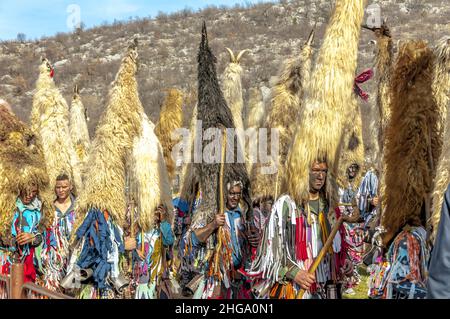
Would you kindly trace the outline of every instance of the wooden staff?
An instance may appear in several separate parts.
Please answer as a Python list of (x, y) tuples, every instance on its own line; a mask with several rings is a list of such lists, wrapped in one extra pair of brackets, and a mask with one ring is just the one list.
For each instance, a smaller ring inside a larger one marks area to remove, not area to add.
[[(221, 152), (221, 163), (219, 181), (220, 208), (220, 214), (224, 214), (224, 192), (223, 188), (224, 168), (225, 162), (226, 140), (226, 133), (224, 129), (223, 132), (223, 136)], [(218, 273), (219, 271), (219, 257), (222, 246), (223, 229), (222, 226), (219, 226), (217, 234), (218, 238), (218, 244), (216, 248), (215, 260), (214, 269), (214, 273)]]
[[(333, 228), (324, 245), (308, 271), (311, 274), (315, 272), (329, 248), (331, 247), (334, 238), (343, 222), (351, 223), (355, 223), (360, 221), (360, 212), (356, 205), (354, 205), (355, 209), (355, 213), (350, 216), (345, 216), (341, 215), (341, 216), (336, 223)], [(297, 293), (296, 299), (302, 299), (302, 298), (306, 290), (302, 289)]]

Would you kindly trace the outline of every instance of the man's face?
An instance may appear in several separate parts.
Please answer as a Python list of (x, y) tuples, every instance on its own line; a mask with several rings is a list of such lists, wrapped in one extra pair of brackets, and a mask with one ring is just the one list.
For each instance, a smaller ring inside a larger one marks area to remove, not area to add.
[(27, 205), (31, 203), (34, 199), (36, 196), (38, 192), (38, 190), (37, 186), (33, 185), (32, 185), (25, 191), (21, 193), (20, 198), (23, 204)]
[(315, 162), (312, 167), (310, 171), (309, 177), (309, 181), (310, 191), (315, 192), (313, 193), (318, 192), (322, 189), (325, 184), (328, 168), (326, 163), (324, 162)]
[(233, 186), (229, 191), (227, 195), (227, 203), (226, 205), (228, 209), (236, 209), (240, 201), (241, 197), (241, 191), (242, 191), (240, 186)]
[(66, 180), (62, 180), (60, 181), (56, 181), (55, 190), (56, 195), (59, 200), (63, 200), (67, 199), (72, 189), (70, 181)]
[(351, 179), (355, 178), (359, 170), (359, 165), (357, 164), (353, 164), (349, 166), (348, 171), (347, 169), (349, 179)]
[(266, 213), (270, 213), (272, 209), (273, 201), (271, 200), (267, 200), (263, 202), (262, 201), (261, 210)]

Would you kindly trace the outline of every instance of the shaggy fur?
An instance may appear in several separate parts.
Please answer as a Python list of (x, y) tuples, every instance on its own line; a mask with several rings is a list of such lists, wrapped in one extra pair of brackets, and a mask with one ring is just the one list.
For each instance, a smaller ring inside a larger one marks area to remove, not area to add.
[(17, 196), (31, 184), (37, 185), (40, 192), (39, 196), (43, 202), (43, 217), (40, 224), (45, 227), (51, 225), (53, 221), (52, 200), (52, 193), (49, 187), (49, 180), (45, 163), (42, 147), (38, 139), (28, 126), (22, 122), (4, 105), (0, 104), (0, 237), (7, 238), (10, 233), (10, 229), (15, 207), (15, 203)]
[[(312, 32), (302, 49), (300, 55), (292, 57), (285, 62), (278, 76), (276, 83), (271, 90), (271, 108), (265, 121), (265, 127), (269, 129), (278, 129), (279, 135), (278, 173), (274, 175), (265, 174), (261, 174), (260, 168), (263, 164), (258, 162), (252, 172), (252, 186), (254, 196), (269, 195), (276, 195), (275, 190), (280, 183), (284, 178), (285, 174), (284, 169), (287, 156), (297, 125), (293, 124), (299, 120), (299, 115), (301, 111), (301, 101), (306, 90), (306, 84), (310, 79), (312, 51), (311, 45), (314, 37), (314, 32)], [(287, 189), (283, 189), (277, 193), (284, 193)], [(268, 145), (270, 145), (271, 139), (269, 134), (268, 141)]]
[[(322, 44), (307, 92), (293, 144), (287, 163), (287, 178), (289, 194), (299, 203), (308, 199), (309, 187), (308, 175), (313, 162), (318, 158), (326, 157), (330, 168), (334, 166), (336, 155), (343, 131), (344, 121), (351, 111), (353, 95), (354, 77), (357, 64), (357, 53), (361, 24), (364, 13), (364, 0), (338, 0)], [(331, 177), (336, 173), (331, 171)]]
[(170, 183), (168, 174), (164, 160), (163, 150), (153, 129), (153, 125), (144, 113), (142, 116), (142, 135), (134, 138), (131, 162), (131, 188), (133, 196), (136, 200), (138, 212), (138, 224), (143, 231), (147, 232), (153, 227), (154, 221), (154, 212), (161, 203), (167, 207), (167, 211), (169, 215), (168, 221), (173, 224), (173, 209)]
[(197, 188), (200, 182), (199, 172), (197, 171), (198, 167), (193, 163), (194, 141), (196, 136), (197, 126), (197, 120), (198, 108), (196, 104), (192, 114), (190, 125), (190, 140), (185, 154), (184, 165), (182, 171), (181, 177), (180, 198), (184, 199), (190, 203), (194, 200), (197, 190)]
[(171, 181), (174, 177), (176, 165), (172, 157), (172, 153), (173, 147), (180, 141), (176, 140), (173, 140), (171, 135), (174, 131), (182, 126), (182, 109), (183, 97), (181, 92), (176, 89), (170, 89), (168, 91), (166, 99), (161, 109), (159, 120), (155, 128), (155, 132), (163, 148), (164, 153), (164, 157), (169, 175)]
[[(202, 37), (198, 55), (198, 119), (202, 121), (202, 132), (211, 127), (220, 128), (234, 128), (233, 118), (230, 110), (224, 98), (218, 82), (215, 65), (216, 59), (209, 47), (207, 37), (206, 24), (203, 22)], [(202, 201), (198, 208), (197, 212), (194, 216), (195, 220), (211, 221), (214, 216), (219, 210), (220, 197), (219, 190), (219, 183), (220, 163), (196, 163), (197, 168), (200, 175), (200, 185), (202, 193)], [(224, 167), (224, 183), (238, 180), (242, 182), (244, 186), (243, 193), (243, 199), (249, 209), (247, 218), (252, 218), (252, 212), (250, 196), (249, 197), (250, 187), (249, 178), (244, 163), (227, 163)], [(227, 150), (233, 149), (236, 155), (237, 142), (235, 137), (234, 141), (227, 139)], [(203, 139), (202, 144), (202, 150), (211, 142)], [(234, 142), (234, 148), (230, 148), (232, 142)]]
[[(240, 64), (241, 59), (244, 54), (250, 50), (241, 50), (236, 58), (234, 54), (229, 48), (226, 48), (230, 56), (230, 62), (227, 67), (226, 67), (222, 76), (222, 87), (223, 95), (227, 104), (231, 111), (233, 117), (233, 121), (236, 129), (244, 130), (243, 117), (242, 113), (243, 109), (242, 83), (241, 79), (243, 70)], [(239, 136), (238, 140), (242, 151), (244, 151), (245, 141), (246, 140)]]
[(447, 36), (439, 40), (435, 48), (435, 53), (436, 59), (434, 64), (432, 88), (434, 97), (438, 106), (441, 117), (439, 132), (442, 132), (444, 142), (441, 155), (438, 164), (433, 193), (432, 215), (430, 223), (432, 230), (432, 238), (435, 238), (441, 215), (441, 208), (445, 191), (450, 181), (450, 123), (448, 113), (449, 112), (450, 88), (450, 37)]
[(83, 104), (80, 97), (77, 86), (74, 90), (74, 93), (70, 109), (70, 133), (78, 161), (77, 171), (81, 173), (84, 178), (85, 167), (90, 147), (90, 143), (89, 130), (88, 132), (86, 109)]
[(39, 68), (40, 72), (36, 85), (36, 91), (33, 99), (33, 103), (31, 115), (31, 123), (32, 129), (40, 138), (42, 142), (46, 164), (50, 180), (50, 185), (55, 185), (55, 181), (57, 176), (63, 173), (67, 174), (72, 179), (75, 189), (79, 189), (82, 187), (81, 174), (77, 169), (78, 168), (76, 152), (73, 146), (69, 130), (69, 108), (65, 100), (58, 89), (57, 89), (53, 80), (50, 76), (51, 65), (45, 58)]
[(245, 124), (245, 129), (252, 128), (257, 129), (261, 127), (266, 114), (266, 110), (261, 91), (259, 88), (250, 88), (249, 91), (248, 109)]
[(386, 204), (382, 220), (382, 224), (388, 232), (383, 241), (387, 242), (392, 238), (406, 225), (414, 226), (423, 225), (421, 215), (426, 195), (432, 191), (434, 175), (441, 149), (442, 143), (438, 130), (439, 109), (433, 98), (431, 85), (432, 79), (433, 54), (424, 41), (408, 41), (401, 46), (392, 77), (391, 118), (387, 127), (386, 136), (385, 162), (386, 168)]
[[(355, 96), (352, 100), (352, 110), (350, 115), (346, 120), (344, 127), (344, 132), (339, 151), (338, 161), (336, 161), (337, 169), (336, 183), (339, 188), (345, 188), (348, 186), (347, 169), (353, 164), (359, 164), (360, 170), (352, 182), (353, 189), (357, 189), (359, 187), (362, 176), (364, 161), (364, 147), (362, 135), (362, 124), (361, 113), (357, 98)], [(334, 193), (338, 188), (333, 188), (333, 200), (338, 201), (337, 193)]]
[[(392, 72), (393, 54), (393, 44), (388, 27), (384, 23), (381, 28), (375, 30), (375, 35), (377, 39), (376, 71), (377, 87), (377, 104), (379, 116), (378, 133), (378, 140), (377, 142), (379, 150), (379, 154), (383, 154), (386, 127), (390, 117), (390, 94), (389, 90), (390, 78)], [(376, 161), (379, 165), (382, 160), (378, 155)], [(381, 170), (381, 167), (377, 168)]]
[(138, 55), (136, 46), (132, 44), (123, 60), (110, 92), (108, 105), (100, 121), (89, 153), (87, 174), (84, 188), (78, 199), (77, 217), (76, 226), (80, 225), (89, 209), (94, 208), (101, 210), (107, 210), (115, 222), (120, 226), (124, 225), (126, 209), (125, 186), (125, 163), (132, 148), (134, 138), (141, 135), (141, 117), (144, 111), (139, 98), (136, 77)]
[[(263, 120), (266, 114), (265, 105), (263, 99), (261, 90), (257, 88), (251, 88), (249, 91), (249, 98), (247, 108), (247, 114), (245, 126), (245, 129), (254, 129), (256, 133), (262, 125)], [(250, 155), (249, 159), (246, 163), (247, 171), (250, 172), (251, 183), (254, 184), (252, 179), (254, 175), (251, 172), (254, 165), (250, 160)], [(250, 143), (255, 143), (255, 140), (248, 140), (248, 143), (246, 140), (246, 149), (250, 151)]]

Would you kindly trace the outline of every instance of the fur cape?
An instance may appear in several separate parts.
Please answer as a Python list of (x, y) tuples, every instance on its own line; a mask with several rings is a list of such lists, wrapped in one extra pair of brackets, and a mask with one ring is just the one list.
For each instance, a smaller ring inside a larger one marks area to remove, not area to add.
[[(216, 58), (209, 47), (205, 22), (203, 22), (202, 33), (202, 37), (198, 54), (198, 113), (197, 118), (202, 121), (202, 136), (208, 128), (216, 128), (220, 130), (228, 128), (235, 128), (234, 124), (232, 114), (224, 98), (218, 82), (215, 63), (216, 63)], [(200, 186), (202, 194), (202, 200), (194, 217), (193, 223), (200, 221), (210, 222), (220, 209), (219, 205), (220, 201), (219, 182), (221, 146), (222, 142), (215, 145), (214, 151), (209, 152), (211, 141), (203, 135), (202, 142), (203, 160), (209, 153), (215, 153), (215, 158), (219, 157), (219, 162), (209, 163), (203, 162), (194, 164), (200, 175)], [(250, 197), (250, 184), (248, 175), (244, 163), (236, 163), (228, 163), (224, 164), (224, 184), (237, 180), (243, 182), (243, 199), (248, 208), (247, 219), (252, 218), (252, 209)], [(227, 152), (236, 158), (237, 138), (232, 139), (227, 137)], [(222, 137), (218, 139), (222, 141)]]
[(50, 62), (44, 58), (39, 68), (40, 73), (36, 85), (36, 91), (33, 97), (33, 104), (31, 114), (31, 129), (38, 135), (42, 142), (45, 159), (50, 180), (50, 185), (55, 185), (56, 177), (63, 173), (67, 174), (71, 178), (75, 191), (82, 188), (81, 174), (78, 170), (77, 158), (70, 134), (69, 129), (69, 108), (65, 100), (56, 86), (51, 75), (53, 69)]
[(134, 137), (133, 148), (130, 163), (131, 169), (130, 173), (131, 177), (131, 192), (136, 201), (138, 213), (138, 218), (137, 222), (139, 226), (144, 232), (148, 232), (154, 225), (154, 212), (160, 204), (164, 204), (169, 215), (168, 220), (172, 225), (173, 217), (172, 193), (163, 153), (162, 147), (154, 131), (154, 125), (148, 118), (146, 114), (142, 114), (141, 121), (141, 127), (142, 135)]
[(391, 117), (386, 132), (385, 167), (386, 204), (381, 220), (382, 224), (387, 231), (384, 237), (384, 243), (388, 242), (406, 225), (415, 226), (424, 225), (425, 200), (433, 188), (433, 182), (442, 144), (441, 136), (438, 131), (439, 109), (433, 98), (431, 85), (432, 81), (433, 51), (429, 49), (424, 41), (409, 41), (401, 45), (392, 76)]
[[(350, 116), (348, 117), (344, 126), (344, 133), (339, 150), (339, 154), (337, 162), (337, 175), (336, 177), (337, 187), (342, 188), (346, 188), (349, 184), (347, 169), (353, 164), (359, 164), (359, 171), (352, 182), (353, 188), (355, 191), (359, 187), (364, 169), (364, 147), (362, 135), (362, 124), (361, 113), (357, 98), (355, 96), (352, 100), (352, 108)], [(333, 195), (334, 201), (338, 201), (337, 193)], [(333, 188), (333, 193), (338, 190), (337, 188)]]
[[(287, 180), (289, 193), (298, 204), (308, 200), (309, 195), (309, 184), (308, 177), (311, 166), (319, 158), (326, 158), (329, 168), (336, 167), (335, 162), (339, 144), (343, 135), (344, 121), (352, 110), (354, 78), (357, 64), (357, 53), (361, 24), (364, 13), (365, 0), (337, 0), (336, 5), (326, 32), (303, 104), (304, 106), (300, 115), (300, 119), (291, 150), (288, 157), (287, 165)], [(330, 170), (331, 177), (337, 173)]]
[[(222, 76), (222, 87), (223, 95), (227, 104), (231, 111), (235, 128), (244, 131), (243, 116), (243, 104), (242, 81), (241, 79), (243, 70), (240, 64), (242, 58), (245, 53), (250, 51), (248, 50), (241, 50), (236, 57), (231, 49), (226, 48), (230, 56), (230, 61), (227, 67), (226, 67)], [(239, 136), (238, 139), (239, 144), (243, 152), (245, 152), (245, 136)]]
[(142, 127), (142, 115), (144, 111), (138, 93), (138, 87), (136, 79), (138, 53), (136, 43), (129, 47), (126, 55), (123, 59), (109, 94), (109, 103), (98, 125), (88, 158), (88, 166), (84, 188), (77, 201), (77, 220), (74, 229), (79, 226), (90, 209), (95, 208), (102, 211), (107, 210), (112, 220), (120, 226), (124, 226), (126, 211), (125, 184), (125, 171), (126, 163), (132, 149), (134, 138), (141, 135)]
[(16, 199), (21, 191), (25, 191), (32, 183), (37, 186), (39, 190), (39, 196), (43, 203), (41, 225), (46, 228), (53, 223), (53, 210), (52, 199), (53, 193), (49, 186), (49, 180), (42, 147), (37, 137), (26, 124), (22, 122), (4, 105), (0, 104), (0, 237), (7, 238), (10, 234), (11, 224), (15, 208)]
[(445, 191), (450, 181), (450, 123), (448, 113), (450, 111), (449, 107), (450, 93), (450, 37), (447, 36), (440, 39), (437, 44), (434, 51), (436, 57), (433, 69), (433, 78), (432, 85), (433, 95), (439, 109), (441, 116), (441, 120), (439, 123), (439, 132), (443, 137), (443, 146), (437, 169), (433, 193), (432, 210), (432, 216), (430, 221), (430, 225), (432, 230), (432, 237), (434, 240), (438, 227), (441, 214), (441, 209)]
[(82, 102), (81, 98), (79, 93), (77, 85), (74, 89), (74, 93), (70, 109), (70, 133), (78, 161), (78, 165), (77, 170), (84, 177), (85, 166), (87, 161), (88, 156), (90, 147), (90, 140), (87, 122), (88, 120), (87, 111)]
[[(252, 172), (252, 185), (254, 197), (272, 195), (276, 195), (275, 192), (282, 193), (286, 191), (285, 187), (280, 191), (276, 190), (279, 184), (284, 182), (285, 173), (284, 169), (287, 156), (295, 131), (297, 125), (293, 124), (299, 121), (299, 116), (301, 112), (302, 101), (306, 88), (306, 84), (309, 82), (311, 69), (312, 50), (311, 46), (314, 38), (314, 32), (312, 32), (301, 50), (299, 55), (286, 60), (271, 91), (271, 107), (265, 120), (265, 126), (268, 130), (277, 129), (279, 134), (279, 154), (271, 154), (271, 157), (276, 156), (278, 170), (276, 174), (262, 174), (261, 169), (262, 163), (256, 163)], [(272, 142), (269, 134), (268, 141), (268, 146)], [(276, 162), (273, 158), (271, 162)]]
[(156, 124), (155, 131), (156, 135), (161, 143), (164, 153), (164, 157), (169, 175), (170, 180), (174, 179), (176, 164), (172, 157), (172, 153), (173, 147), (180, 141), (172, 139), (172, 133), (173, 133), (182, 126), (182, 111), (183, 95), (178, 89), (169, 89), (167, 93), (166, 99), (161, 109), (158, 123)]

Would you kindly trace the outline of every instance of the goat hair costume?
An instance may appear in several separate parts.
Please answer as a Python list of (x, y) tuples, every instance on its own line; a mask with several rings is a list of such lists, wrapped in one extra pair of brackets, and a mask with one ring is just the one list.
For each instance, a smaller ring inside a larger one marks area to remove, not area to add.
[(433, 80), (432, 85), (433, 95), (439, 109), (440, 117), (440, 123), (439, 134), (442, 134), (443, 140), (442, 152), (437, 167), (433, 193), (431, 225), (434, 239), (438, 228), (445, 191), (450, 181), (450, 123), (448, 113), (450, 111), (449, 107), (450, 95), (450, 37), (447, 36), (440, 39), (437, 44), (434, 50), (435, 54), (435, 59), (433, 71)]
[(136, 45), (131, 45), (123, 60), (110, 92), (108, 105), (99, 123), (91, 148), (88, 161), (89, 165), (86, 172), (86, 178), (84, 188), (78, 199), (77, 216), (76, 225), (80, 225), (81, 221), (90, 210), (107, 211), (109, 215), (117, 225), (124, 225), (126, 211), (125, 180), (126, 162), (131, 153), (134, 138), (142, 134), (142, 115), (144, 111), (138, 95), (137, 83), (135, 75), (137, 70), (137, 59), (138, 55)]
[[(203, 161), (195, 164), (200, 175), (200, 184), (202, 195), (202, 201), (194, 217), (195, 220), (205, 220), (209, 222), (219, 211), (220, 196), (219, 192), (220, 152), (222, 142), (215, 144), (214, 156), (216, 160), (219, 156), (219, 161), (215, 160), (211, 163), (204, 163), (205, 157), (207, 157), (207, 151), (211, 146), (205, 135), (207, 136), (209, 129), (216, 129), (221, 132), (225, 129), (229, 128), (234, 129), (233, 117), (220, 88), (217, 77), (215, 64), (216, 60), (208, 44), (207, 32), (205, 23), (203, 23), (202, 32), (202, 37), (198, 55), (198, 110), (197, 119), (202, 121), (202, 145)], [(250, 184), (244, 161), (242, 163), (231, 161), (234, 163), (224, 163), (224, 183), (235, 181), (241, 181), (243, 184), (243, 199), (249, 209), (247, 213), (247, 218), (252, 218), (252, 209), (250, 197)], [(234, 158), (237, 153), (237, 139), (235, 135), (231, 138), (227, 137), (227, 154), (232, 154)], [(222, 141), (221, 135), (218, 140)]]
[(70, 134), (69, 129), (69, 108), (67, 103), (56, 86), (53, 79), (53, 68), (47, 59), (44, 58), (39, 68), (40, 73), (36, 85), (36, 92), (33, 97), (33, 104), (31, 114), (31, 129), (40, 139), (42, 143), (47, 169), (50, 179), (50, 185), (55, 185), (56, 177), (63, 173), (67, 174), (73, 182), (75, 190), (82, 188), (81, 174), (78, 170), (77, 158)]
[(0, 105), (0, 238), (9, 236), (17, 198), (21, 191), (25, 191), (32, 183), (38, 187), (43, 205), (43, 218), (41, 218), (41, 225), (45, 228), (52, 224), (53, 213), (52, 196), (52, 192), (49, 186), (49, 179), (45, 163), (42, 146), (36, 136), (27, 125), (22, 122), (4, 105)]
[(352, 101), (354, 97), (354, 76), (357, 64), (357, 54), (361, 25), (364, 13), (365, 0), (338, 0), (326, 31), (325, 35), (310, 82), (307, 86), (307, 90), (300, 116), (300, 121), (296, 132), (291, 150), (288, 155), (287, 166), (287, 174), (288, 192), (298, 204), (308, 199), (309, 188), (308, 175), (310, 169), (315, 161), (320, 158), (326, 158), (330, 169), (331, 177), (336, 176), (335, 167), (339, 144), (342, 138), (344, 127), (344, 121), (354, 109)]
[(170, 179), (171, 181), (173, 178), (175, 173), (176, 165), (172, 156), (172, 151), (174, 147), (178, 142), (178, 140), (173, 139), (172, 134), (176, 133), (175, 131), (182, 126), (182, 111), (183, 95), (178, 89), (169, 89), (165, 100), (160, 112), (159, 120), (155, 128), (155, 133), (161, 144), (163, 149), (165, 162), (166, 164)]
[[(271, 174), (264, 174), (261, 170), (264, 164), (259, 161), (254, 165), (252, 173), (252, 189), (254, 197), (273, 195), (275, 196), (286, 191), (285, 182), (285, 165), (289, 150), (295, 133), (296, 125), (292, 125), (292, 123), (300, 120), (300, 115), (303, 104), (303, 98), (306, 91), (306, 86), (310, 79), (312, 52), (312, 44), (314, 37), (314, 29), (310, 34), (308, 39), (301, 49), (300, 54), (288, 59), (284, 64), (278, 76), (276, 84), (271, 88), (271, 105), (266, 118), (264, 127), (269, 130), (276, 129), (279, 135), (279, 154), (271, 154), (271, 165), (277, 165), (277, 172), (275, 175)], [(269, 146), (271, 142), (271, 134), (268, 138)], [(283, 186), (279, 187), (280, 182)]]
[(84, 178), (84, 172), (88, 157), (90, 146), (90, 140), (87, 122), (88, 120), (87, 114), (87, 110), (83, 104), (79, 93), (77, 85), (74, 89), (74, 93), (70, 109), (70, 133), (72, 141), (77, 157), (78, 161), (78, 165), (77, 169), (81, 174)]
[(381, 220), (382, 225), (387, 231), (383, 242), (389, 242), (405, 225), (414, 226), (424, 226), (423, 222), (421, 217), (428, 194), (432, 191), (437, 164), (441, 151), (442, 139), (438, 131), (439, 125), (439, 109), (432, 95), (432, 70), (434, 57), (433, 52), (424, 41), (408, 41), (401, 45), (392, 77), (391, 116), (386, 132), (385, 168), (386, 205)]

